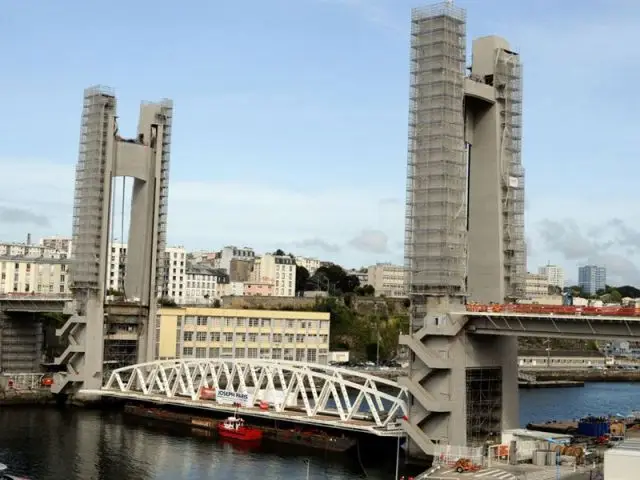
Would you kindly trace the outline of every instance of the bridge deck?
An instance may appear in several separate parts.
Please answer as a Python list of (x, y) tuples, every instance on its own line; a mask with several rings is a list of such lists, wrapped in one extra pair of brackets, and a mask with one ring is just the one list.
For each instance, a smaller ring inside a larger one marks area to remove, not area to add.
[[(336, 412), (335, 416), (325, 413), (309, 417), (304, 411), (286, 410), (279, 413), (254, 407), (239, 407), (238, 412), (244, 416), (286, 421), (294, 423), (319, 426), (336, 429), (359, 432), (386, 437), (405, 437), (403, 429), (388, 429), (376, 427), (372, 421), (366, 420), (366, 415), (361, 415), (357, 418), (345, 421), (341, 420)], [(230, 405), (222, 405), (210, 400), (193, 400), (181, 397), (168, 397), (164, 395), (155, 395), (104, 389), (102, 390), (81, 390), (82, 394), (124, 399), (133, 401), (148, 402), (160, 405), (170, 405), (231, 414), (235, 412), (236, 408)]]
[(619, 339), (637, 339), (640, 335), (640, 317), (626, 316), (596, 315), (547, 314), (541, 313), (485, 312), (456, 312), (468, 317), (467, 329), (474, 334), (564, 338), (604, 340)]

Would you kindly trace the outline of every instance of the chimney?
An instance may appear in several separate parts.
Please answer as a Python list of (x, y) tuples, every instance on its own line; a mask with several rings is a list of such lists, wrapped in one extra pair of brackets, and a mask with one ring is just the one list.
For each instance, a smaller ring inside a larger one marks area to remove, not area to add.
[(30, 246), (31, 244), (31, 234), (29, 233), (28, 232), (26, 242), (27, 246)]

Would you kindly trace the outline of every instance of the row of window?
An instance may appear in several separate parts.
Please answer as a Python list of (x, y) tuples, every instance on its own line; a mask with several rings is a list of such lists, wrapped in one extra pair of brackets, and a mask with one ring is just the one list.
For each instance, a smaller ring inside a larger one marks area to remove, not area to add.
[(277, 333), (270, 334), (242, 333), (200, 332), (186, 331), (183, 334), (183, 342), (187, 343), (195, 341), (198, 342), (227, 342), (244, 343), (248, 340), (251, 343), (286, 343), (328, 343), (328, 335), (283, 334)]
[(315, 320), (281, 319), (257, 318), (233, 317), (187, 316), (183, 317), (178, 317), (178, 326), (180, 326), (184, 317), (184, 325), (191, 325), (215, 327), (257, 327), (268, 328), (272, 327), (277, 328), (298, 328), (300, 329), (313, 328), (318, 326), (322, 329), (329, 328), (329, 321), (325, 320), (319, 321)]
[(212, 347), (208, 348), (202, 347), (183, 347), (182, 352), (182, 357), (209, 358), (215, 359), (219, 358), (238, 359), (246, 358), (251, 359), (301, 361), (311, 362), (311, 363), (320, 361), (322, 363), (326, 362), (327, 354), (327, 349), (317, 349), (311, 348), (307, 349), (279, 348), (226, 348)]

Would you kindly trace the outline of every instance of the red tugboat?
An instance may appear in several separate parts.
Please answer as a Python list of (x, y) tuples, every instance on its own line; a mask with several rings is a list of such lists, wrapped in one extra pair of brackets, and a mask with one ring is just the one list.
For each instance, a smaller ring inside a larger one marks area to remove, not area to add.
[(218, 432), (221, 438), (245, 441), (258, 441), (262, 439), (263, 433), (260, 429), (253, 427), (246, 426), (244, 420), (235, 415), (231, 417), (228, 417), (225, 421), (218, 424)]

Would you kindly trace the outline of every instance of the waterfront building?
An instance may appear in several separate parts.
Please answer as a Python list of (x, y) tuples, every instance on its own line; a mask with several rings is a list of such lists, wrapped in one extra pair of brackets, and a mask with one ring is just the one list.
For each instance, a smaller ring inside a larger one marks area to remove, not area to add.
[(182, 308), (163, 308), (158, 311), (157, 322), (155, 359), (193, 358), (235, 358), (300, 361), (305, 362), (326, 364), (329, 346), (330, 324), (330, 314), (323, 312), (254, 310), (192, 307)]

